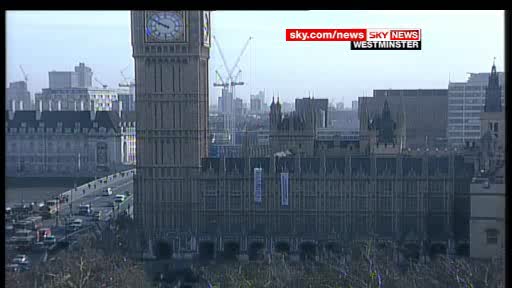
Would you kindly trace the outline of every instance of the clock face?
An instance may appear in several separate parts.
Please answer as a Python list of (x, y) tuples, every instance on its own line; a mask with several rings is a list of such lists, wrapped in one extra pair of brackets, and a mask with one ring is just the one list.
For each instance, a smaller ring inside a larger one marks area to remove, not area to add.
[(146, 39), (150, 41), (163, 42), (183, 42), (185, 39), (184, 35), (185, 29), (185, 24), (183, 15), (178, 12), (174, 11), (162, 11), (160, 12), (155, 12), (147, 15), (146, 20)]

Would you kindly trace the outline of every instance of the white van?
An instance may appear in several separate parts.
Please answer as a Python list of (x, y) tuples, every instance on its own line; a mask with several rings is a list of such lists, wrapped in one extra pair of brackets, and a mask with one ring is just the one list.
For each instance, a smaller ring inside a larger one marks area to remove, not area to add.
[(115, 196), (115, 200), (113, 200), (117, 203), (122, 203), (125, 199), (125, 195), (119, 194)]
[(113, 194), (111, 193), (113, 193), (111, 188), (109, 187), (105, 189), (103, 193), (104, 196), (109, 196)]

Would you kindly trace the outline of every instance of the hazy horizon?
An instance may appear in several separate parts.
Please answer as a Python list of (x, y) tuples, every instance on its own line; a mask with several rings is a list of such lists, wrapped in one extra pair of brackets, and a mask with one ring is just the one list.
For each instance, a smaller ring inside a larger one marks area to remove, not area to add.
[[(228, 65), (232, 66), (249, 36), (254, 37), (240, 62), (239, 67), (243, 72), (239, 80), (246, 82), (246, 86), (237, 86), (236, 95), (248, 102), (249, 95), (265, 89), (267, 103), (271, 101), (272, 93), (279, 94), (282, 101), (292, 102), (296, 98), (307, 97), (310, 91), (318, 98), (327, 98), (335, 103), (343, 101), (346, 107), (360, 96), (370, 96), (373, 89), (447, 89), (449, 81), (465, 81), (467, 73), (489, 72), (495, 56), (498, 71), (503, 71), (504, 49), (504, 11), (227, 11), (213, 11), (212, 16), (212, 34), (216, 36), (227, 59)], [(116, 87), (123, 81), (120, 71), (126, 67), (125, 75), (134, 78), (130, 28), (130, 11), (8, 11), (6, 20), (7, 58), (7, 83), (23, 80), (20, 64), (28, 75), (29, 90), (33, 94), (48, 86), (48, 71), (72, 71), (80, 61), (93, 69), (94, 77), (111, 87)], [(384, 27), (395, 28), (409, 27), (422, 29), (422, 51), (351, 51), (348, 42), (285, 42), (285, 28), (380, 28)], [(216, 104), (221, 90), (213, 86), (216, 69), (225, 77), (225, 71), (215, 43), (210, 52), (210, 105)], [(98, 85), (93, 79), (93, 85)]]

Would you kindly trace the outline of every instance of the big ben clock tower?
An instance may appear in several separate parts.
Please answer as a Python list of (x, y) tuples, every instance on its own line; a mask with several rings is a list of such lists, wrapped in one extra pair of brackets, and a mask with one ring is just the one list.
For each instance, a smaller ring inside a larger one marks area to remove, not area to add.
[(192, 177), (200, 167), (201, 159), (207, 156), (208, 100), (208, 65), (210, 41), (210, 12), (204, 11), (131, 11), (131, 32), (135, 72), (136, 92), (137, 174), (135, 179), (134, 208), (135, 220), (144, 233), (146, 239), (156, 240), (161, 239), (172, 244), (174, 252), (184, 245), (184, 235), (192, 234), (197, 219), (195, 214)]

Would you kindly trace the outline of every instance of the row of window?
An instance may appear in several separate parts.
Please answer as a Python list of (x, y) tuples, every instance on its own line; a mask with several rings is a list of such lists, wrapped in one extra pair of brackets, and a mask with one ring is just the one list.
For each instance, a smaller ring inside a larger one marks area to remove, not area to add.
[(479, 138), (481, 134), (480, 132), (465, 132), (464, 134), (461, 132), (448, 132), (448, 137), (462, 137), (475, 138)]
[[(25, 145), (18, 145), (14, 142), (7, 146), (7, 152), (16, 152), (18, 148), (28, 153), (35, 152), (43, 152), (44, 148), (44, 144), (40, 141), (38, 146), (34, 142), (26, 143), (21, 143)], [(71, 152), (77, 150), (75, 149), (80, 149), (80, 146), (73, 146), (73, 148), (69, 142), (63, 145), (62, 142), (56, 142), (60, 144), (55, 146), (53, 142), (49, 142), (46, 148), (46, 152), (50, 153), (59, 152)], [(83, 146), (84, 149), (88, 149), (88, 145), (86, 142)]]
[(449, 127), (448, 125), (448, 130), (451, 131), (456, 131), (471, 130), (480, 131), (480, 125), (450, 125)]
[(454, 111), (472, 111), (470, 110), (477, 111), (483, 111), (484, 106), (481, 104), (469, 104), (465, 105), (450, 105), (448, 106), (448, 110), (449, 112)]
[[(267, 217), (257, 216), (252, 219), (235, 214), (230, 216), (226, 219), (213, 215), (206, 215), (202, 216), (209, 221), (200, 221), (199, 228), (201, 231), (213, 233), (223, 231), (240, 232), (243, 228), (246, 232), (253, 233), (277, 232), (280, 233), (294, 233), (322, 232), (326, 233), (339, 232), (343, 232), (351, 234), (357, 232), (367, 233), (373, 231), (380, 235), (392, 236), (396, 226), (401, 231), (406, 231), (410, 233), (414, 233), (426, 229), (426, 232), (432, 235), (441, 235), (446, 229), (447, 219), (443, 217), (437, 217), (427, 218), (427, 226), (423, 221), (423, 219), (414, 215), (401, 217), (396, 224), (392, 215), (379, 215), (375, 218), (364, 215), (355, 215), (348, 217), (324, 216), (326, 217), (304, 216), (295, 217), (292, 222), (291, 217), (282, 215), (278, 218), (268, 219)], [(161, 213), (161, 219), (154, 219), (159, 223), (171, 221), (173, 226), (175, 217)]]
[(478, 86), (474, 85), (464, 85), (450, 84), (448, 90), (449, 88), (449, 92), (452, 91), (476, 91), (485, 90), (487, 86), (487, 85)]
[[(360, 210), (364, 211), (376, 209), (379, 210), (389, 211), (393, 210), (393, 199), (390, 197), (380, 197), (374, 201), (375, 207), (371, 209), (372, 204), (367, 197), (357, 197), (348, 202), (350, 206), (346, 207), (352, 210)], [(320, 207), (317, 207), (317, 199), (313, 197), (306, 197), (302, 203), (301, 208), (309, 210), (320, 209), (337, 210), (345, 206), (339, 198), (332, 197), (326, 201), (320, 201)], [(400, 206), (407, 210), (415, 211), (418, 207), (423, 205), (418, 197), (408, 197), (395, 204)], [(445, 197), (432, 197), (429, 199), (425, 199), (425, 205), (429, 205), (431, 210), (436, 211), (441, 211), (445, 209)], [(204, 196), (204, 208), (208, 210), (215, 210), (220, 208), (219, 199), (212, 195)], [(238, 196), (233, 196), (229, 198), (229, 208), (233, 210), (238, 210), (242, 208), (242, 197)]]
[(448, 118), (455, 117), (466, 117), (471, 118), (469, 117), (479, 118), (481, 116), (481, 112), (467, 112), (463, 114), (462, 112), (448, 112)]
[[(449, 124), (469, 124), (478, 125), (478, 127), (480, 127), (480, 120), (472, 119), (453, 118), (449, 118), (448, 121)], [(477, 128), (479, 129), (481, 128)]]

